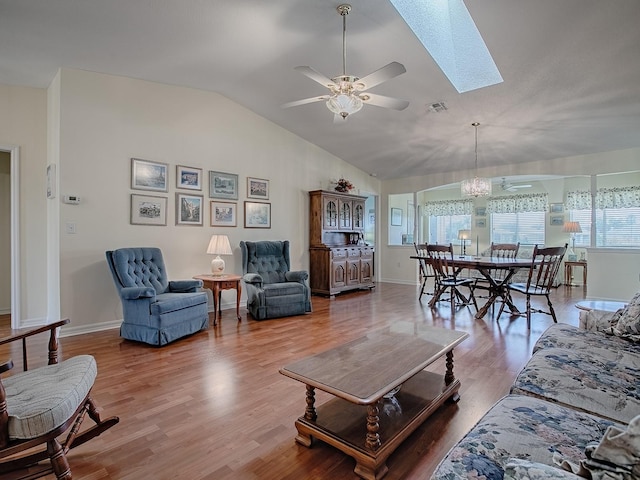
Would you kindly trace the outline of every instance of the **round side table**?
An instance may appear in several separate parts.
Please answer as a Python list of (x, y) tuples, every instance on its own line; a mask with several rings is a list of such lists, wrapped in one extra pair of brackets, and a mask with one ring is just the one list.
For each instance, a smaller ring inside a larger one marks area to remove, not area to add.
[(598, 310), (614, 312), (622, 308), (626, 307), (626, 303), (617, 301), (595, 300), (587, 300), (576, 303), (575, 307), (581, 310), (588, 311), (594, 310)]

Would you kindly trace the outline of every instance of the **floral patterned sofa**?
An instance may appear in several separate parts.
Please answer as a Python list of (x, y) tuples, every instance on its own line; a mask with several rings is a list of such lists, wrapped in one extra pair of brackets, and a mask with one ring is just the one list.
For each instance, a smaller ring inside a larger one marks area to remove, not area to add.
[(435, 470), (431, 480), (477, 479), (494, 480), (517, 478), (541, 479), (550, 478), (591, 478), (595, 480), (640, 480), (640, 291), (624, 309), (617, 312), (581, 311), (580, 328), (560, 323), (550, 326), (535, 344), (531, 359), (517, 377), (509, 394), (494, 405), (459, 443), (453, 447)]

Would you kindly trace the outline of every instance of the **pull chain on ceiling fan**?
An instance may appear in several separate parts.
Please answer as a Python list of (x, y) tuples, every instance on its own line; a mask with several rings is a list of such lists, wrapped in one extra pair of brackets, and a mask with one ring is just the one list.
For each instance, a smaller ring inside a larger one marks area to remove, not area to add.
[(329, 94), (304, 99), (287, 103), (281, 106), (285, 108), (302, 105), (321, 101), (325, 101), (328, 109), (334, 113), (334, 120), (345, 120), (348, 116), (361, 110), (364, 104), (369, 104), (381, 107), (402, 110), (408, 106), (408, 101), (370, 93), (365, 91), (388, 80), (406, 72), (405, 66), (397, 62), (392, 62), (376, 71), (362, 78), (346, 74), (346, 17), (351, 11), (352, 7), (347, 4), (337, 6), (337, 11), (342, 16), (343, 24), (343, 43), (342, 62), (343, 68), (342, 75), (337, 76), (330, 79), (307, 65), (295, 67), (296, 70), (329, 89)]

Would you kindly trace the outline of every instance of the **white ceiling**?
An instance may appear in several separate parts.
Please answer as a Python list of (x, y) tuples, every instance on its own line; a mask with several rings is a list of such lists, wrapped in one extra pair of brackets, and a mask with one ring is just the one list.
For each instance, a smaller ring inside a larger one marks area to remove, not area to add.
[[(370, 92), (410, 100), (409, 108), (400, 112), (368, 105), (339, 125), (322, 102), (282, 110), (280, 104), (325, 93), (323, 87), (292, 69), (307, 64), (330, 78), (342, 73), (342, 20), (335, 10), (341, 0), (0, 0), (0, 83), (47, 88), (59, 67), (77, 68), (218, 92), (371, 174), (386, 179), (474, 168), (474, 121), (478, 121), (478, 166), (494, 166), (640, 147), (640, 0), (466, 0), (467, 6), (505, 82), (459, 95), (387, 0), (350, 0), (353, 9), (347, 20), (347, 73), (362, 77), (394, 60), (404, 64), (408, 72), (373, 88)], [(428, 104), (444, 101), (448, 111), (430, 114)]]

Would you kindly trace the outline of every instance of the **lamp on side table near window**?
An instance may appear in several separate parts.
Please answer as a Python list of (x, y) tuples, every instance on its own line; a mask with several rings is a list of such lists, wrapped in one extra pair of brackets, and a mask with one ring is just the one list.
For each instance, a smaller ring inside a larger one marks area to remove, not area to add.
[(571, 238), (572, 242), (572, 246), (570, 250), (567, 255), (567, 261), (577, 261), (577, 255), (575, 252), (575, 233), (583, 233), (579, 222), (575, 221), (565, 221), (563, 227), (563, 232), (570, 233)]
[(225, 266), (225, 262), (219, 255), (231, 255), (233, 254), (228, 237), (227, 235), (217, 235), (213, 234), (211, 238), (207, 250), (207, 254), (212, 254), (217, 256), (211, 261), (211, 270), (213, 275), (219, 276), (224, 274)]

